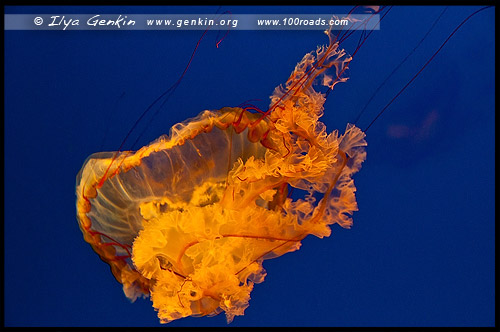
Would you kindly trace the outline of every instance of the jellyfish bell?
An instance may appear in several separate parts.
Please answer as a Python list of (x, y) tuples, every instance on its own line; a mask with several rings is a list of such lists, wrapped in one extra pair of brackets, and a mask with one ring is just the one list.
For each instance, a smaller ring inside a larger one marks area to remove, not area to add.
[[(325, 95), (314, 88), (317, 81), (331, 90), (337, 83), (347, 81), (344, 72), (351, 59), (328, 29), (329, 43), (304, 56), (283, 86), (277, 87), (271, 97), (271, 105), (268, 111), (252, 112), (253, 107), (225, 107), (215, 111), (205, 110), (196, 117), (173, 126), (168, 136), (163, 136), (135, 152), (129, 151), (97, 153), (90, 156), (77, 176), (77, 216), (84, 238), (110, 267), (114, 276), (122, 284), (125, 295), (133, 301), (140, 296), (150, 296), (161, 322), (165, 323), (188, 316), (213, 316), (225, 311), (228, 323), (237, 315), (242, 315), (248, 306), (253, 285), (264, 281), (266, 275), (262, 261), (299, 249), (301, 240), (310, 234), (321, 238), (330, 235), (330, 225), (337, 223), (348, 228), (352, 222), (350, 215), (357, 210), (352, 175), (358, 171), (366, 156), (364, 133), (353, 125), (348, 125), (344, 133), (328, 132), (321, 120)], [(303, 198), (293, 199), (285, 195), (288, 187), (302, 189), (306, 194)]]

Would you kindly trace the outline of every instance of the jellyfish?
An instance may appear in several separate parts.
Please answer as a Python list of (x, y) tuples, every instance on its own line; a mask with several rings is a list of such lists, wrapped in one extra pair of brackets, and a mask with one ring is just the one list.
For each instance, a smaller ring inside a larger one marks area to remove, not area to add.
[[(352, 58), (339, 45), (331, 31), (326, 30), (330, 42), (305, 55), (292, 72), (285, 84), (277, 87), (272, 94), (269, 109), (264, 112), (252, 106), (224, 107), (218, 110), (205, 110), (195, 117), (173, 126), (169, 133), (136, 151), (101, 152), (89, 156), (77, 176), (76, 187), (77, 220), (85, 240), (110, 267), (114, 276), (123, 286), (124, 293), (131, 301), (149, 296), (161, 322), (166, 323), (188, 316), (212, 316), (225, 312), (228, 324), (248, 307), (254, 285), (263, 282), (267, 275), (262, 262), (299, 249), (304, 238), (311, 235), (321, 238), (330, 236), (333, 223), (349, 229), (352, 224), (352, 213), (357, 210), (353, 177), (366, 157), (364, 132), (350, 123), (342, 135), (336, 130), (329, 132), (320, 120), (324, 110), (325, 95), (317, 86), (333, 89), (334, 85), (347, 80), (346, 70)], [(292, 189), (304, 194), (295, 199), (289, 194)]]

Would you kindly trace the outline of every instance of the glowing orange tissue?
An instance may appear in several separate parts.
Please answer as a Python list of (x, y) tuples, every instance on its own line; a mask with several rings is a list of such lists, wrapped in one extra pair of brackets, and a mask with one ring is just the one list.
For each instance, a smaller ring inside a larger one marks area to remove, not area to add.
[[(343, 136), (336, 131), (328, 133), (325, 126), (320, 120), (326, 95), (312, 88), (314, 82), (332, 89), (335, 84), (348, 80), (344, 73), (351, 59), (327, 31), (331, 43), (307, 54), (297, 65), (284, 86), (277, 87), (272, 95), (269, 111), (255, 112), (255, 108), (225, 107), (219, 110), (205, 110), (196, 117), (172, 126), (169, 136), (163, 136), (135, 152), (129, 151), (95, 153), (89, 157), (77, 176), (76, 191), (77, 218), (85, 239), (110, 267), (116, 279), (122, 284), (125, 295), (133, 301), (140, 296), (150, 296), (161, 322), (165, 323), (188, 316), (213, 316), (225, 311), (228, 323), (237, 315), (242, 315), (248, 306), (253, 285), (265, 280), (264, 261), (299, 249), (303, 238), (311, 234), (321, 238), (331, 234), (330, 225), (337, 223), (344, 227), (351, 227), (351, 213), (357, 209), (353, 176), (366, 158), (364, 132), (349, 123)], [(305, 193), (302, 198), (292, 199), (288, 193), (294, 188)]]

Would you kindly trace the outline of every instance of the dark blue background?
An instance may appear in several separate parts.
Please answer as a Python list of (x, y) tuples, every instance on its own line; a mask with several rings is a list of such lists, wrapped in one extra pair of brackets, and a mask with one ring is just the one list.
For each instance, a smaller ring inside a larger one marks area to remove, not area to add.
[[(300, 251), (263, 263), (268, 273), (264, 283), (255, 286), (246, 315), (236, 318), (231, 326), (311, 325), (352, 326), (492, 326), (494, 320), (494, 9), (487, 9), (463, 26), (424, 72), (368, 131), (368, 157), (355, 178), (359, 208), (350, 231), (334, 225), (331, 238), (306, 238)], [(11, 326), (157, 326), (159, 322), (149, 299), (130, 304), (107, 267), (83, 239), (75, 217), (75, 177), (88, 154), (104, 150), (116, 150), (140, 113), (179, 77), (203, 31), (5, 31), (5, 325)], [(138, 144), (142, 146), (168, 131), (173, 124), (194, 116), (203, 110), (234, 106), (250, 99), (264, 109), (275, 86), (284, 82), (301, 56), (328, 40), (320, 31), (233, 31), (215, 48), (216, 32), (207, 33), (183, 81)], [(352, 60), (349, 82), (337, 85), (325, 105), (324, 121), (329, 130), (341, 129), (354, 118), (378, 85), (421, 39), (443, 7), (395, 7)], [(457, 25), (477, 7), (450, 7), (428, 38), (377, 95), (359, 122), (363, 129), (434, 52)], [(171, 8), (7, 7), (5, 13), (215, 13), (216, 7)], [(345, 13), (350, 9), (322, 7), (222, 7), (234, 13)], [(226, 325), (224, 314), (210, 318), (189, 318), (172, 322), (169, 326)], [(391, 128), (398, 125), (412, 128), (414, 134), (400, 138), (391, 137)], [(357, 41), (356, 35), (343, 45), (351, 52)]]

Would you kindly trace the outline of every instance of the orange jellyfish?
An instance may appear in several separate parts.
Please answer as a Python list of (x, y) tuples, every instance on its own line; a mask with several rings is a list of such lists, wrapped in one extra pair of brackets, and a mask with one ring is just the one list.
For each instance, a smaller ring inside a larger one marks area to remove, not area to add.
[[(122, 284), (125, 295), (133, 302), (138, 296), (150, 297), (161, 322), (166, 323), (188, 316), (212, 316), (224, 312), (229, 323), (249, 306), (250, 294), (255, 284), (263, 282), (265, 278), (264, 261), (299, 249), (303, 238), (311, 234), (320, 238), (331, 235), (330, 225), (337, 223), (348, 229), (352, 223), (351, 215), (357, 208), (353, 176), (366, 158), (364, 132), (350, 123), (342, 135), (336, 130), (329, 133), (321, 120), (326, 95), (314, 89), (316, 83), (332, 89), (336, 83), (347, 81), (345, 71), (352, 58), (341, 48), (330, 31), (326, 31), (330, 42), (305, 55), (297, 65), (284, 86), (277, 87), (271, 97), (271, 106), (267, 112), (252, 112), (253, 108), (224, 107), (219, 110), (205, 110), (196, 117), (172, 126), (169, 136), (163, 136), (137, 151), (103, 152), (93, 154), (87, 160), (77, 176), (76, 191), (77, 218), (85, 239), (110, 267), (114, 276)], [(302, 198), (292, 199), (288, 194), (290, 187), (302, 190), (305, 194)]]

